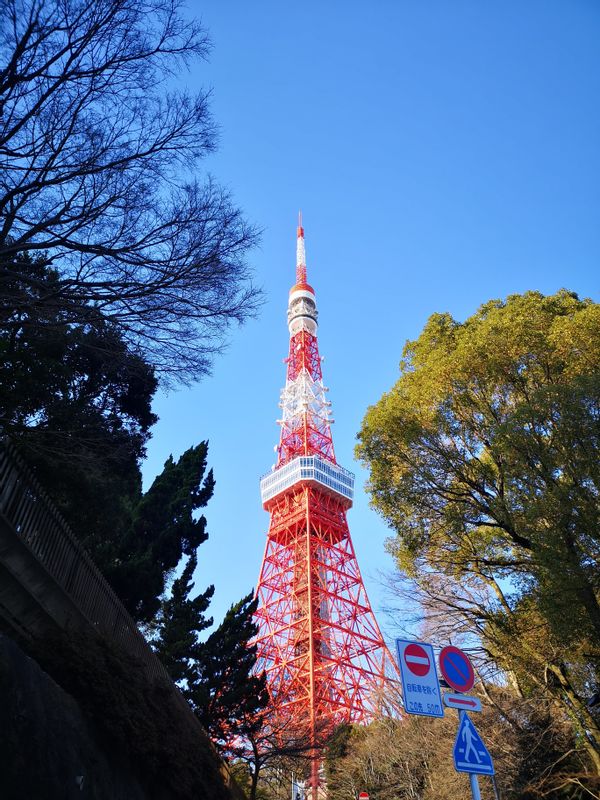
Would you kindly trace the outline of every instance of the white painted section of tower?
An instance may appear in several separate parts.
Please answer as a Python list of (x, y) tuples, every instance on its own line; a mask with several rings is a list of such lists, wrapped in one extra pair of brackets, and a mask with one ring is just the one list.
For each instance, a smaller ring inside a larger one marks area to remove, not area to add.
[(298, 429), (302, 424), (304, 415), (308, 415), (311, 426), (325, 434), (328, 428), (334, 421), (331, 417), (331, 403), (326, 398), (327, 389), (321, 381), (315, 381), (305, 367), (299, 373), (295, 380), (286, 382), (286, 386), (281, 390), (280, 405), (282, 412), (282, 419), (278, 421), (280, 425), (293, 429)]
[(308, 331), (311, 335), (316, 336), (317, 332), (316, 311), (313, 306), (312, 309), (307, 302), (296, 303), (288, 312), (288, 327), (291, 337), (302, 330)]
[(294, 289), (290, 292), (288, 304), (288, 308), (295, 301), (301, 299), (305, 299), (312, 300), (316, 307), (316, 301), (314, 291), (305, 289)]
[(304, 236), (297, 236), (297, 247), (296, 262), (297, 266), (306, 267), (305, 247)]
[(264, 503), (282, 493), (289, 490), (298, 483), (310, 481), (318, 484), (329, 493), (343, 497), (350, 506), (353, 497), (354, 483), (354, 474), (340, 466), (327, 461), (318, 456), (298, 456), (283, 466), (268, 473), (262, 477), (260, 482), (262, 503)]
[(301, 330), (306, 330), (316, 337), (318, 314), (314, 292), (304, 289), (293, 289), (289, 297), (287, 314), (289, 330), (291, 337)]

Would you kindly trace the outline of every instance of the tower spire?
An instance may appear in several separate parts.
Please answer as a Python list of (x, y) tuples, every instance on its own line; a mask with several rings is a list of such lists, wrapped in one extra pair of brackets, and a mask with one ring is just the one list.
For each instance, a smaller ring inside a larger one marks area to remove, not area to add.
[(317, 336), (318, 318), (315, 291), (307, 282), (304, 243), (304, 233), (300, 214), (297, 241), (296, 282), (290, 290), (287, 315), (290, 340), (286, 386), (282, 391), (280, 404), (282, 412), (278, 467), (300, 455), (318, 455), (334, 463), (335, 459), (331, 430), (330, 404), (326, 398), (327, 390), (323, 384)]
[(304, 232), (302, 224), (302, 212), (299, 210), (298, 217), (297, 238), (296, 261), (296, 284), (305, 284), (307, 280), (306, 263), (305, 251)]

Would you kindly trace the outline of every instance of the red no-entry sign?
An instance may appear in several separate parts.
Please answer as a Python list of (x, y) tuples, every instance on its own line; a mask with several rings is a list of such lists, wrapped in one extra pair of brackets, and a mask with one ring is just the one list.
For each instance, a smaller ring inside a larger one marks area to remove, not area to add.
[(423, 647), (416, 643), (412, 643), (407, 646), (404, 651), (404, 660), (410, 672), (419, 677), (423, 677), (429, 673), (431, 666), (429, 655)]

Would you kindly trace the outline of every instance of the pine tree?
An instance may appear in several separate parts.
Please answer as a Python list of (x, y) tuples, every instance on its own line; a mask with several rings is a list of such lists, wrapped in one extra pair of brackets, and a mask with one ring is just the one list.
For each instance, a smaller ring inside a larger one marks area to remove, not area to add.
[(195, 677), (190, 681), (187, 694), (198, 717), (215, 742), (223, 744), (233, 737), (248, 735), (261, 726), (260, 712), (267, 704), (268, 698), (264, 673), (258, 676), (252, 674), (256, 661), (256, 647), (249, 644), (258, 631), (252, 618), (258, 603), (251, 592), (229, 609), (219, 627), (212, 633), (201, 647), (195, 667)]
[(197, 565), (197, 555), (195, 551), (189, 557), (182, 575), (174, 581), (170, 596), (164, 599), (158, 617), (157, 631), (158, 635), (155, 647), (157, 654), (174, 681), (186, 685), (193, 677), (196, 671), (193, 660), (198, 658), (202, 646), (198, 640), (198, 633), (214, 624), (213, 619), (205, 617), (204, 613), (207, 609), (214, 592), (214, 586), (209, 586), (205, 592), (190, 600), (189, 596), (194, 587), (192, 577)]
[(127, 558), (121, 558), (117, 550), (105, 562), (102, 569), (136, 621), (150, 622), (159, 610), (166, 585), (167, 576), (176, 568), (183, 556), (193, 556), (196, 550), (208, 537), (205, 516), (195, 517), (193, 513), (206, 505), (212, 496), (215, 483), (212, 470), (207, 471), (208, 442), (202, 442), (198, 445), (190, 448), (176, 461), (171, 457), (166, 462), (162, 473), (156, 478), (147, 492), (136, 499), (128, 525), (124, 531), (120, 548)]

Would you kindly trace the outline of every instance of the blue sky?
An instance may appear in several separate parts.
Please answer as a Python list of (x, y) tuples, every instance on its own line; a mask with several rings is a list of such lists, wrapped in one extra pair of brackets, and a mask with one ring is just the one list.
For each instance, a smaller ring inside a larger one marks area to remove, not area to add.
[[(197, 65), (184, 79), (191, 87), (213, 88), (212, 108), (220, 129), (220, 151), (205, 161), (206, 170), (230, 189), (249, 219), (264, 230), (261, 247), (250, 255), (257, 282), (267, 298), (259, 318), (231, 332), (229, 350), (215, 361), (213, 374), (195, 387), (156, 397), (155, 409), (159, 416), (143, 470), (148, 484), (171, 452), (176, 457), (192, 444), (208, 438), (217, 491), (206, 510), (210, 540), (200, 548), (196, 587), (217, 586), (210, 610), (219, 621), (228, 607), (256, 584), (269, 520), (259, 502), (258, 480), (273, 464), (279, 392), (285, 380), (287, 292), (294, 280), (295, 230), (298, 208), (303, 210), (309, 280), (315, 288), (320, 315), (319, 342), (336, 423), (333, 432), (338, 461), (357, 474), (357, 493), (348, 521), (367, 589), (376, 614), (387, 602), (378, 573), (393, 568), (383, 546), (388, 529), (369, 507), (364, 485), (367, 475), (353, 459), (354, 443), (366, 408), (394, 384), (404, 341), (418, 336), (430, 313), (447, 311), (462, 320), (488, 299), (533, 289), (550, 294), (563, 286), (598, 300), (600, 282), (600, 4), (595, 0), (501, 0), (388, 0), (285, 3), (209, 0), (188, 6), (205, 23), (214, 45), (209, 63)], [(378, 614), (384, 632), (391, 637), (399, 631), (385, 615)]]

